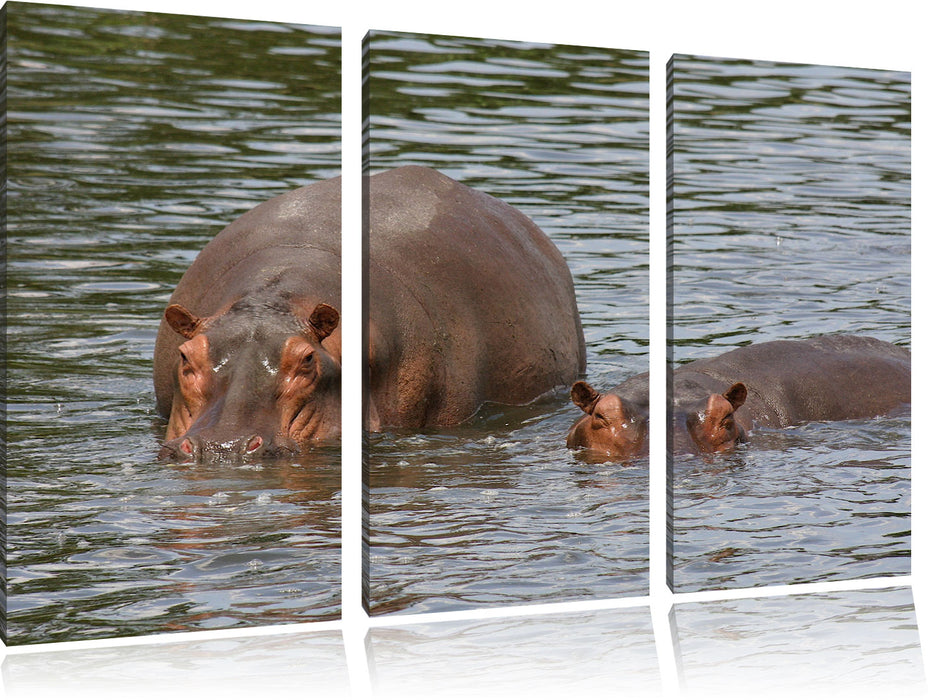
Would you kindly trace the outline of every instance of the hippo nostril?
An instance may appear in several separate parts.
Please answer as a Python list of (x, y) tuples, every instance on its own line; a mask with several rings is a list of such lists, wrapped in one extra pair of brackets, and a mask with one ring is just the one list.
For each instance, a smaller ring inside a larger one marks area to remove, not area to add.
[(251, 454), (255, 452), (261, 448), (263, 444), (263, 438), (258, 435), (254, 435), (246, 441), (246, 445), (245, 454)]

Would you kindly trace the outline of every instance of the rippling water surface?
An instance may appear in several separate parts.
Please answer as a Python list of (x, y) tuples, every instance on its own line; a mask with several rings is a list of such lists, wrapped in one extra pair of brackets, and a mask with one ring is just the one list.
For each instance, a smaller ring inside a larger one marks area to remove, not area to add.
[[(369, 120), (368, 161), (373, 173), (408, 164), (426, 165), (510, 203), (532, 218), (556, 243), (572, 270), (588, 349), (589, 380), (604, 389), (647, 369), (648, 304), (648, 157), (647, 56), (638, 52), (431, 36), (376, 33), (369, 38)], [(487, 410), (469, 425), (417, 434), (390, 433), (373, 436), (369, 443), (367, 584), (371, 611), (435, 611), (486, 605), (642, 594), (647, 588), (648, 548), (647, 461), (593, 466), (579, 461), (564, 447), (565, 433), (580, 413), (564, 396), (527, 409)]]
[(223, 226), (254, 205), (290, 189), (340, 173), (340, 36), (334, 29), (12, 3), (9, 7), (8, 377), (9, 633), (13, 643), (314, 620), (339, 614), (339, 463), (337, 450), (293, 463), (194, 468), (156, 462), (157, 443), (166, 428), (155, 413), (151, 374), (153, 345), (160, 315), (175, 284), (200, 249)]
[[(677, 364), (751, 343), (839, 332), (868, 335), (910, 347), (910, 76), (904, 72), (678, 57), (673, 61), (674, 113), (671, 359)], [(760, 432), (734, 454), (704, 463), (697, 458), (676, 457), (673, 468), (675, 552), (673, 577), (678, 590), (764, 585), (909, 573), (910, 533), (910, 410), (891, 417)]]

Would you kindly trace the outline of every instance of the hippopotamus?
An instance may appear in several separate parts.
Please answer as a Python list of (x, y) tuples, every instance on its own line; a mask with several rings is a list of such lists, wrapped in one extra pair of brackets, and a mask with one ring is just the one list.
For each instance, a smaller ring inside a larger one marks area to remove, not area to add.
[(201, 251), (172, 294), (158, 333), (154, 355), (154, 380), (158, 412), (169, 420), (161, 456), (189, 460), (292, 452), (340, 436), (341, 351), (340, 302), (340, 177), (297, 189), (260, 204), (228, 225)]
[(603, 460), (609, 458), (627, 459), (647, 455), (649, 450), (649, 373), (642, 373), (601, 394), (585, 381), (576, 381), (571, 388), (571, 399), (585, 414), (574, 423), (567, 435), (567, 446), (571, 448), (588, 447), (588, 456)]
[[(366, 270), (367, 426), (372, 432), (390, 427), (452, 426), (472, 416), (484, 402), (525, 404), (584, 375), (584, 341), (570, 271), (556, 247), (532, 221), (511, 206), (427, 168), (411, 166), (389, 171), (364, 180), (370, 204), (366, 210), (368, 266)], [(341, 341), (340, 300), (340, 178), (297, 189), (255, 207), (222, 230), (197, 257), (172, 294), (157, 337), (154, 364), (157, 411), (169, 420), (161, 456), (188, 461), (233, 457), (252, 458), (307, 449), (340, 436)]]
[(473, 416), (484, 403), (525, 405), (559, 387), (567, 387), (584, 373), (586, 360), (584, 338), (570, 270), (555, 244), (529, 218), (505, 202), (468, 187), (430, 168), (409, 166), (375, 175), (369, 182), (367, 218), (369, 227), (365, 335), (367, 354), (367, 428), (373, 432), (389, 429), (456, 425)]
[[(672, 371), (669, 444), (671, 452), (715, 453), (725, 451), (745, 440), (747, 433), (756, 427), (780, 428), (808, 422), (856, 419), (883, 415), (910, 402), (910, 350), (869, 337), (846, 335), (827, 335), (804, 340), (767, 342), (739, 348), (714, 358), (695, 360)], [(648, 374), (639, 374), (602, 395), (583, 381), (572, 386), (572, 400), (587, 413), (572, 426), (567, 438), (568, 447), (585, 447), (599, 456), (625, 459), (646, 453), (648, 406)]]

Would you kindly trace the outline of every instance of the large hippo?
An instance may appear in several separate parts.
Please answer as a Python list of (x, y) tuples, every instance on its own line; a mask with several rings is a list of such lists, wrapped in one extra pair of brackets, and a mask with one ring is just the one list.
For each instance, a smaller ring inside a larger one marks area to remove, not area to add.
[[(585, 364), (584, 341), (569, 270), (554, 244), (530, 220), (510, 206), (424, 167), (405, 167), (375, 176), (364, 183), (371, 204), (365, 212), (369, 227), (365, 333), (368, 341), (368, 429), (452, 425), (468, 419), (485, 401), (523, 404), (582, 375)], [(341, 368), (340, 297), (340, 179), (334, 179), (296, 190), (259, 205), (224, 229), (199, 255), (172, 295), (157, 338), (154, 372), (158, 411), (169, 420), (162, 456), (188, 460), (302, 450), (339, 435)]]
[(341, 348), (340, 317), (340, 177), (298, 189), (261, 204), (227, 226), (204, 248), (181, 280), (171, 298), (158, 333), (153, 363), (158, 412), (169, 419), (162, 456), (189, 460), (232, 455), (259, 455), (295, 450), (340, 435)]
[[(755, 426), (778, 428), (807, 422), (855, 419), (881, 415), (910, 402), (910, 350), (872, 338), (846, 335), (831, 335), (796, 341), (775, 341), (743, 347), (710, 359), (695, 360), (672, 371), (669, 445), (672, 452), (721, 452), (742, 441)], [(646, 374), (633, 377), (602, 396), (583, 381), (572, 386), (573, 401), (587, 413), (574, 424), (567, 437), (568, 447), (585, 447), (600, 455), (625, 459), (645, 452), (648, 399), (648, 380)]]
[(484, 402), (523, 405), (559, 386), (568, 387), (585, 369), (585, 345), (569, 268), (554, 244), (529, 218), (500, 200), (467, 187), (431, 169), (409, 166), (376, 175), (369, 182), (369, 259), (366, 295), (366, 338), (368, 357), (368, 427), (372, 432), (391, 427), (451, 426), (469, 418)]

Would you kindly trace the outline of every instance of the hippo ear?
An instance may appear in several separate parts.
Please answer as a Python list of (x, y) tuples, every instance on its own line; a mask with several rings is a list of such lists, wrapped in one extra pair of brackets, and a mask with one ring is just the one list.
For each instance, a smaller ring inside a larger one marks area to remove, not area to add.
[(747, 395), (747, 391), (746, 387), (743, 383), (739, 382), (732, 385), (723, 395), (730, 403), (732, 407), (732, 410), (736, 410), (745, 403)]
[(172, 304), (165, 310), (164, 315), (165, 319), (171, 328), (178, 333), (186, 338), (190, 339), (196, 335), (202, 320), (184, 307), (178, 304)]
[(333, 307), (324, 303), (320, 303), (315, 308), (309, 317), (308, 322), (314, 334), (320, 342), (330, 335), (334, 331), (338, 324), (340, 316), (339, 312)]
[(600, 395), (591, 385), (584, 381), (576, 381), (571, 388), (571, 398), (574, 404), (586, 413), (590, 413), (600, 396)]

